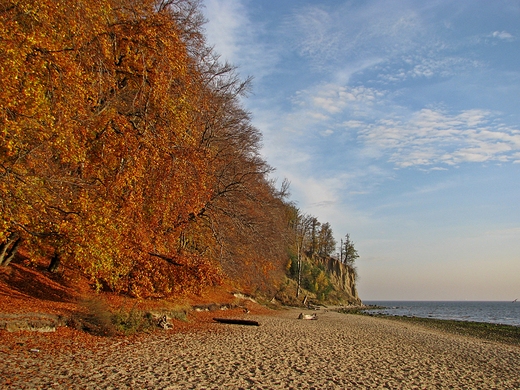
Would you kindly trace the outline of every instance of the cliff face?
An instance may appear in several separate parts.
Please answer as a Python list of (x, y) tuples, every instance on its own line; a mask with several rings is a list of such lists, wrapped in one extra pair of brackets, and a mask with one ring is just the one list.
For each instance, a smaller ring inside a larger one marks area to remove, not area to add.
[(333, 285), (339, 290), (345, 293), (350, 304), (361, 304), (362, 302), (358, 295), (355, 283), (355, 278), (354, 274), (348, 266), (331, 257), (320, 260), (325, 267), (325, 268)]

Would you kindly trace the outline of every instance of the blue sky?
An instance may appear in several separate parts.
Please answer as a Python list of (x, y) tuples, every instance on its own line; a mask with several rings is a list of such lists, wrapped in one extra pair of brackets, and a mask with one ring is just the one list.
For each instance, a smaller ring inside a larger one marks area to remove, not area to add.
[(362, 300), (513, 300), (520, 295), (520, 1), (458, 0), (454, 1), (358, 0), (347, 1), (305, 0), (204, 0), (207, 40), (224, 59), (237, 66), (242, 77), (254, 76), (252, 93), (243, 104), (252, 113), (254, 125), (263, 133), (263, 157), (276, 169), (275, 178), (290, 180), (292, 197), (303, 211), (331, 224), (337, 239), (349, 232), (358, 249), (359, 293)]

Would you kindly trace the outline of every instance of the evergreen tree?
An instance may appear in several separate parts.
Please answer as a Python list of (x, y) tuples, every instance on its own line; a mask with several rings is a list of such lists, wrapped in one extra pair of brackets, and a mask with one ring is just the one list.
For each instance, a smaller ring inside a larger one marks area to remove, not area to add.
[(341, 261), (348, 266), (353, 267), (356, 260), (359, 256), (354, 244), (350, 237), (350, 234), (347, 233), (344, 240), (342, 240), (341, 255)]

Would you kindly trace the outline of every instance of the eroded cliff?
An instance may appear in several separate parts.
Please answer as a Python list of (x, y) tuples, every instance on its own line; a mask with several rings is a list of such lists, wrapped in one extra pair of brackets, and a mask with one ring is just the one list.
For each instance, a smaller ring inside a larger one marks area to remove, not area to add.
[(350, 304), (354, 304), (358, 305), (362, 303), (358, 295), (356, 287), (355, 273), (352, 268), (331, 257), (321, 258), (320, 261), (323, 265), (331, 281), (335, 288), (345, 294), (346, 298)]

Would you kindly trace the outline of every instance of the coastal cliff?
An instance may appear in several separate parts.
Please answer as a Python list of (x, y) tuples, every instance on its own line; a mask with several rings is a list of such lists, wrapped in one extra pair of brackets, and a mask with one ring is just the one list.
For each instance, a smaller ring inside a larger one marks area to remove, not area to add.
[(330, 281), (335, 288), (337, 290), (345, 294), (349, 303), (358, 305), (362, 303), (362, 302), (358, 295), (356, 287), (355, 273), (352, 268), (331, 257), (324, 258), (320, 258), (319, 260), (324, 268), (329, 277)]

